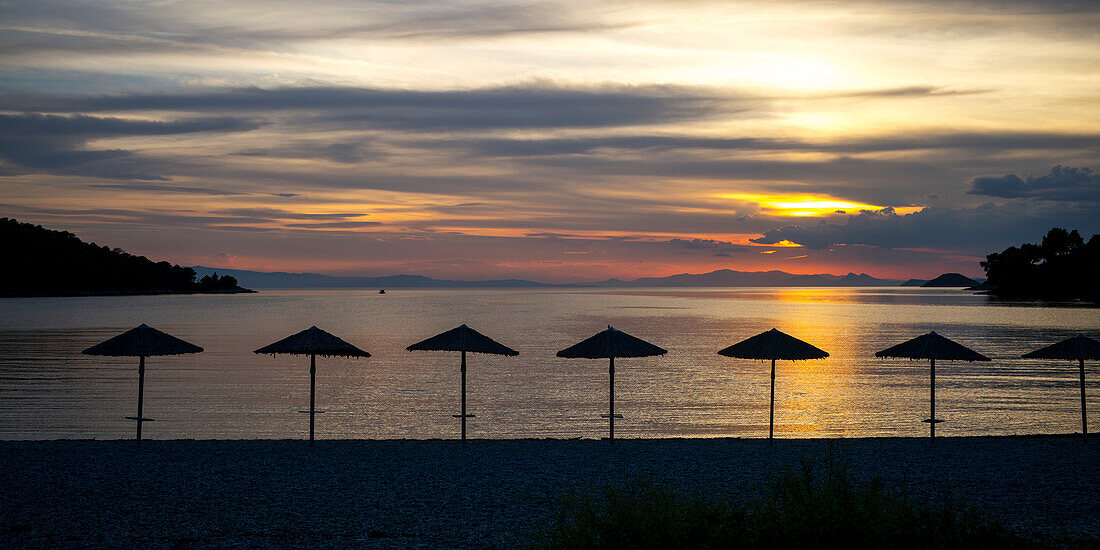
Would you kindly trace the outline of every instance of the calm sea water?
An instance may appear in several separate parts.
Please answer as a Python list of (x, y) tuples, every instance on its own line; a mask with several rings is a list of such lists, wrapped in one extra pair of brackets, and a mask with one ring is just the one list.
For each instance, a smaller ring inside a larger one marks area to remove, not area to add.
[[(715, 351), (774, 326), (831, 353), (823, 360), (777, 363), (776, 437), (926, 436), (928, 362), (874, 358), (873, 352), (934, 329), (993, 358), (991, 363), (940, 362), (937, 366), (937, 416), (947, 420), (937, 431), (945, 436), (1074, 432), (1080, 429), (1077, 365), (1071, 362), (1022, 360), (1020, 354), (1084, 331), (1095, 336), (1100, 324), (1100, 309), (1005, 303), (961, 291), (917, 288), (805, 289), (752, 289), (392, 290), (384, 295), (362, 290), (277, 290), (259, 294), (11, 299), (0, 301), (0, 439), (132, 438), (137, 388), (137, 359), (83, 356), (79, 351), (143, 322), (206, 348), (203, 354), (148, 359), (144, 415), (156, 419), (142, 429), (148, 438), (302, 438), (306, 434), (308, 397), (308, 356), (257, 356), (251, 351), (315, 324), (374, 354), (366, 359), (318, 358), (317, 393), (319, 438), (455, 438), (458, 432), (459, 358), (455, 353), (406, 352), (405, 346), (464, 323), (521, 352), (518, 357), (469, 355), (468, 398), (471, 438), (596, 438), (606, 435), (607, 360), (560, 359), (554, 353), (611, 325), (670, 350), (667, 356), (616, 361), (616, 410), (626, 417), (615, 426), (619, 437), (767, 437), (769, 364), (717, 356)], [(1096, 364), (1086, 365), (1093, 419), (1100, 418)]]

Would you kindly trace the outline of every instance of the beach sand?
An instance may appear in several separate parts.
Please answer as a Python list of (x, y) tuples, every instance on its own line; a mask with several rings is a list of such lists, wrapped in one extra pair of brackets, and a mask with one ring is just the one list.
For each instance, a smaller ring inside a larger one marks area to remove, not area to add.
[(1009, 525), (1023, 531), (1040, 530), (1074, 538), (1100, 539), (1100, 443), (1075, 436), (940, 438), (933, 445), (926, 439), (890, 438), (827, 440), (694, 439), (617, 440), (613, 446), (597, 440), (473, 440), (464, 445), (457, 441), (318, 441), (314, 448), (296, 440), (190, 441), (80, 441), (0, 442), (0, 548), (112, 547), (217, 548), (226, 547), (515, 548), (546, 519), (562, 492), (592, 490), (604, 484), (641, 478), (667, 484), (682, 492), (750, 498), (769, 474), (830, 453), (850, 464), (856, 475), (899, 481), (920, 497), (938, 498), (947, 493), (998, 512)]

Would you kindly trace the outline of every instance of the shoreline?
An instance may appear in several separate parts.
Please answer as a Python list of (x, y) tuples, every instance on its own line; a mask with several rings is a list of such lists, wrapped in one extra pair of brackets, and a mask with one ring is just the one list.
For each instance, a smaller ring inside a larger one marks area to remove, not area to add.
[(0, 293), (0, 298), (29, 298), (52, 297), (99, 297), (177, 295), (210, 294), (237, 294), (258, 293), (258, 291), (245, 288), (228, 290), (196, 290), (188, 291), (154, 290), (82, 291), (57, 292), (53, 293)]
[[(906, 436), (884, 435), (880, 436), (829, 437), (775, 437), (771, 442), (826, 442), (895, 441), (931, 442), (928, 436)], [(143, 435), (142, 442), (179, 443), (246, 443), (250, 442), (287, 443), (300, 442), (308, 445), (308, 439), (301, 437), (271, 438), (151, 438)], [(1061, 433), (955, 435), (936, 435), (936, 442), (943, 440), (1033, 439), (1077, 438), (1085, 441), (1080, 431)], [(770, 441), (766, 436), (754, 437), (724, 436), (705, 437), (685, 436), (651, 437), (638, 437), (620, 436), (615, 438), (616, 444), (621, 441), (631, 442), (704, 441), (739, 441), (743, 442)], [(0, 437), (0, 447), (6, 444), (61, 443), (136, 443), (133, 435), (116, 438), (102, 438), (6, 439)], [(579, 437), (524, 437), (500, 438), (468, 437), (467, 442), (609, 442), (607, 437)], [(447, 437), (415, 438), (346, 438), (316, 439), (316, 445), (324, 442), (353, 444), (357, 443), (420, 442), (450, 442), (461, 443), (460, 439)], [(1100, 434), (1090, 434), (1086, 440), (1100, 439)]]
[(137, 546), (206, 548), (236, 546), (404, 548), (515, 548), (549, 516), (562, 495), (595, 491), (604, 485), (646, 480), (667, 485), (678, 492), (734, 500), (748, 498), (775, 473), (798, 466), (803, 459), (840, 458), (858, 478), (878, 477), (905, 487), (914, 497), (935, 499), (950, 495), (1000, 515), (1008, 526), (1025, 533), (1045, 532), (1064, 540), (1100, 540), (1100, 443), (1077, 436), (1040, 435), (925, 438), (768, 439), (617, 439), (614, 444), (594, 439), (436, 440), (318, 440), (312, 448), (305, 440), (145, 440), (140, 446), (129, 440), (0, 441), (0, 488), (7, 497), (0, 505), (0, 543), (9, 547)]

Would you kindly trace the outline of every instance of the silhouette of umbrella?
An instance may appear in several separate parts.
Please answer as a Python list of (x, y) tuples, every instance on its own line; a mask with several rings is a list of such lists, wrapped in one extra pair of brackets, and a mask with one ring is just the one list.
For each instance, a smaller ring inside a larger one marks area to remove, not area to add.
[(370, 354), (315, 326), (254, 351), (258, 354), (279, 354), (310, 355), (310, 405), (308, 411), (298, 411), (309, 413), (309, 439), (311, 446), (314, 441), (314, 414), (320, 412), (315, 410), (315, 375), (316, 371), (315, 362), (316, 356), (370, 357)]
[(466, 352), (514, 356), (519, 352), (500, 344), (464, 324), (457, 327), (407, 347), (407, 351), (457, 351), (461, 353), (460, 371), (461, 375), (461, 414), (452, 416), (461, 419), (461, 440), (466, 441), (466, 419), (475, 416), (466, 414)]
[(600, 415), (609, 419), (609, 441), (614, 442), (614, 420), (623, 416), (614, 414), (614, 358), (619, 357), (644, 357), (667, 354), (667, 350), (658, 347), (626, 333), (615, 329), (609, 325), (607, 329), (566, 349), (557, 352), (557, 357), (570, 358), (606, 358), (610, 359), (609, 366), (610, 389), (609, 400), (609, 414)]
[(930, 360), (930, 418), (925, 420), (930, 426), (930, 438), (935, 439), (935, 425), (944, 421), (935, 418), (935, 360), (991, 361), (988, 357), (942, 336), (933, 331), (927, 334), (910, 340), (875, 353), (875, 357), (886, 357)]
[(143, 324), (96, 345), (83, 350), (83, 354), (103, 356), (139, 356), (139, 384), (137, 417), (125, 417), (136, 421), (136, 441), (141, 442), (142, 422), (154, 420), (143, 416), (143, 392), (146, 357), (168, 355), (176, 355), (203, 352), (203, 348), (199, 347)]
[(1087, 359), (1095, 360), (1100, 358), (1100, 341), (1087, 337), (1081, 333), (1073, 337), (1043, 348), (1025, 354), (1021, 357), (1028, 358), (1079, 360), (1081, 403), (1082, 433), (1086, 438), (1088, 434), (1087, 427), (1085, 385), (1084, 362)]
[(774, 422), (775, 360), (804, 360), (828, 357), (828, 353), (806, 342), (788, 335), (774, 328), (716, 352), (721, 355), (736, 358), (762, 360), (771, 360), (771, 403), (769, 419), (769, 439), (773, 439)]

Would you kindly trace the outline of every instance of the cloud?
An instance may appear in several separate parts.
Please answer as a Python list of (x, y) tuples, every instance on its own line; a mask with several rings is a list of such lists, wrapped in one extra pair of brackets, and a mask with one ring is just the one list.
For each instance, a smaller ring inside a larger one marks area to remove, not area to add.
[(930, 131), (900, 136), (894, 135), (818, 140), (740, 137), (718, 138), (683, 135), (631, 135), (565, 138), (525, 139), (492, 138), (461, 140), (434, 140), (421, 142), (425, 146), (439, 146), (468, 149), (479, 154), (499, 157), (547, 156), (596, 153), (602, 151), (658, 152), (691, 150), (710, 151), (776, 151), (819, 152), (845, 154), (952, 149), (995, 153), (1020, 150), (1048, 151), (1053, 150), (1076, 151), (1100, 151), (1100, 134), (1091, 133), (1015, 132), (982, 132)]
[(106, 137), (172, 135), (200, 132), (237, 131), (254, 129), (260, 125), (256, 121), (226, 116), (186, 119), (171, 121), (155, 121), (75, 115), (66, 116), (23, 113), (0, 115), (0, 136), (6, 139), (20, 137), (32, 139), (53, 138), (73, 140), (83, 140)]
[(0, 159), (16, 172), (24, 171), (79, 175), (102, 178), (164, 181), (168, 179), (157, 172), (169, 168), (175, 162), (134, 156), (130, 151), (121, 149), (95, 150), (81, 149), (89, 142), (100, 139), (140, 136), (161, 136), (211, 132), (229, 132), (250, 130), (260, 126), (256, 121), (232, 117), (209, 117), (164, 121), (155, 121), (75, 115), (67, 116), (22, 113), (18, 114), (0, 114)]
[(296, 223), (286, 224), (286, 227), (302, 229), (352, 229), (381, 226), (384, 223), (371, 221), (344, 221), (342, 222), (328, 222), (306, 223)]
[(774, 244), (787, 240), (818, 251), (834, 245), (864, 245), (900, 249), (935, 248), (985, 254), (1011, 245), (1036, 239), (1052, 227), (1057, 226), (1080, 229), (1084, 235), (1100, 232), (1100, 220), (1095, 215), (1095, 209), (1085, 205), (1070, 207), (1053, 207), (1049, 205), (1017, 202), (1004, 205), (987, 204), (972, 208), (926, 208), (918, 212), (900, 215), (891, 208), (874, 211), (865, 210), (856, 215), (851, 215), (842, 223), (821, 222), (809, 226), (793, 225), (767, 231), (762, 237), (749, 240), (761, 244)]
[(736, 245), (730, 242), (708, 239), (690, 239), (672, 238), (668, 243), (680, 248), (689, 250), (708, 251), (715, 251), (719, 252), (714, 256), (728, 257), (732, 253), (746, 252), (751, 248), (743, 245)]
[[(72, 2), (61, 0), (38, 0), (4, 5), (5, 18), (10, 28), (0, 35), (0, 51), (9, 56), (61, 52), (110, 54), (115, 53), (253, 51), (292, 51), (311, 42), (343, 39), (409, 41), (486, 39), (522, 35), (587, 32), (620, 29), (632, 26), (628, 21), (608, 21), (592, 10), (580, 12), (565, 5), (518, 5), (510, 3), (473, 3), (457, 0), (415, 4), (399, 4), (386, 1), (364, 2), (332, 0), (311, 3), (309, 15), (299, 13), (299, 3), (243, 0), (229, 8), (222, 2), (197, 0), (179, 5), (172, 3), (139, 3), (123, 7), (104, 2)], [(263, 13), (263, 17), (241, 16), (251, 11)]]
[(276, 147), (269, 147), (244, 150), (233, 154), (240, 156), (275, 158), (316, 159), (321, 159), (344, 164), (355, 164), (368, 159), (375, 159), (383, 157), (383, 153), (364, 142), (344, 142), (328, 143), (306, 142), (292, 142)]
[(1100, 174), (1087, 167), (1078, 168), (1058, 166), (1053, 167), (1048, 174), (1040, 176), (1027, 175), (1024, 179), (1014, 174), (1002, 176), (982, 176), (973, 179), (968, 194), (990, 196), (1004, 198), (1030, 198), (1042, 200), (1074, 202), (1100, 202)]
[(129, 184), (93, 184), (89, 186), (93, 188), (116, 189), (130, 191), (153, 191), (171, 193), (193, 194), (217, 196), (227, 196), (246, 195), (243, 193), (205, 188), (152, 184), (127, 183)]
[(434, 130), (442, 129), (549, 128), (625, 126), (694, 120), (720, 114), (724, 117), (759, 115), (751, 110), (759, 107), (760, 99), (728, 96), (707, 88), (670, 86), (605, 86), (578, 88), (560, 87), (546, 82), (523, 85), (439, 91), (328, 86), (265, 88), (215, 88), (183, 93), (140, 93), (84, 96), (80, 95), (48, 96), (44, 95), (7, 94), (0, 98), (0, 109), (59, 112), (149, 111), (261, 113), (284, 112), (300, 114), (293, 122), (327, 128)]
[(267, 219), (268, 220), (284, 219), (303, 220), (344, 220), (348, 218), (355, 218), (368, 215), (364, 213), (352, 212), (320, 213), (309, 213), (297, 212), (275, 208), (234, 208), (230, 209), (217, 210), (216, 213), (237, 216)]

